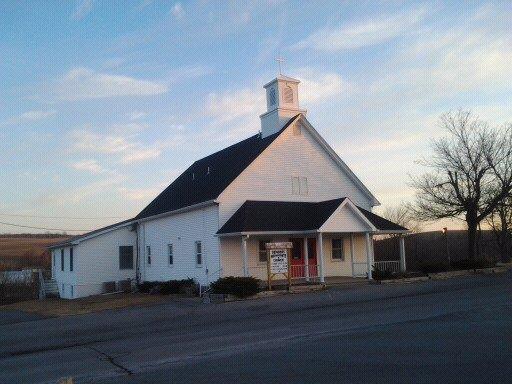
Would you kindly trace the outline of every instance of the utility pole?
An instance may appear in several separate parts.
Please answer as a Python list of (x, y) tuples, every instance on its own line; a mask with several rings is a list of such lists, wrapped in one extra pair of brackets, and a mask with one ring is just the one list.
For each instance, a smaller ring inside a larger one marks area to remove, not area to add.
[(449, 250), (448, 239), (448, 231), (447, 227), (444, 227), (442, 231), (443, 234), (445, 239), (445, 250), (448, 263), (448, 267), (451, 268), (451, 263)]

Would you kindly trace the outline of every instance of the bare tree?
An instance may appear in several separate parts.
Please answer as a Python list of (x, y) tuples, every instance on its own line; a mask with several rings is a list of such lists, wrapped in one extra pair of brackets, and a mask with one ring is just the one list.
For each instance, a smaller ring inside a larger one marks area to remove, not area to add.
[(383, 217), (406, 228), (410, 230), (414, 233), (421, 232), (421, 227), (420, 223), (416, 219), (414, 213), (411, 209), (407, 204), (404, 203), (397, 206), (392, 206), (386, 207), (382, 214)]
[(413, 180), (412, 185), (417, 189), (416, 202), (414, 209), (415, 214), (419, 219), (428, 221), (446, 218), (462, 219), (467, 223), (469, 251), (468, 258), (474, 259), (476, 254), (477, 229), (480, 223), (495, 210), (499, 203), (510, 194), (512, 187), (512, 147), (510, 126), (501, 128), (489, 128), (488, 124), (466, 111), (460, 110), (456, 113), (450, 112), (441, 116), (440, 123), (450, 134), (446, 137), (432, 141), (433, 155), (429, 158), (419, 162), (432, 170)]
[(499, 203), (497, 207), (487, 219), (486, 221), (491, 228), (495, 236), (500, 252), (500, 257), (502, 262), (509, 262), (511, 258), (512, 246), (512, 195)]

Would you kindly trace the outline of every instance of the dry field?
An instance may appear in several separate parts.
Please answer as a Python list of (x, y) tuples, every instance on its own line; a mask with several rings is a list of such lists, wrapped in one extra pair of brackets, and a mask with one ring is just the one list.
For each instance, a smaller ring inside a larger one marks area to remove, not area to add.
[(39, 268), (50, 269), (50, 256), (46, 249), (46, 247), (59, 242), (64, 241), (67, 237), (59, 237), (43, 235), (38, 236), (32, 235), (0, 235), (0, 271), (5, 270), (16, 270), (26, 268)]

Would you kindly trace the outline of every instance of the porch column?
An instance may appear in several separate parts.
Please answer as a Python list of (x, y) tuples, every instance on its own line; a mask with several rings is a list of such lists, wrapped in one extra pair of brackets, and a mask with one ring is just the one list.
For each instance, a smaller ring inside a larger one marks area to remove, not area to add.
[(354, 274), (354, 258), (355, 252), (354, 239), (354, 235), (352, 232), (350, 235), (350, 250), (351, 264), (352, 276), (356, 276)]
[(371, 280), (372, 278), (373, 255), (373, 248), (371, 242), (372, 240), (369, 232), (365, 232), (366, 245), (367, 265), (367, 269), (368, 279)]
[(399, 244), (400, 264), (400, 271), (405, 273), (406, 269), (405, 250), (404, 236), (400, 234), (399, 239)]
[(304, 267), (305, 269), (304, 274), (307, 282), (308, 280), (309, 282), (309, 264), (308, 245), (308, 238), (306, 237), (304, 237)]
[(319, 232), (318, 235), (317, 245), (318, 251), (317, 253), (319, 257), (319, 266), (320, 272), (319, 274), (321, 283), (325, 283), (324, 266), (324, 257), (323, 240), (323, 236), (321, 232)]
[(242, 236), (242, 248), (243, 268), (243, 274), (246, 278), (247, 277), (249, 276), (248, 263), (248, 259), (247, 242), (248, 236)]

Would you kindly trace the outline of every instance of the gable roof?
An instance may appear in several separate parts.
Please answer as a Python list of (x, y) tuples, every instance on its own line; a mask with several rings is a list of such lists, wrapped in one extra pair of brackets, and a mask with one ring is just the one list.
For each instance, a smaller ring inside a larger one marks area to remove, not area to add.
[(54, 244), (48, 247), (48, 249), (52, 249), (64, 247), (72, 245), (89, 238), (97, 236), (106, 232), (109, 232), (118, 228), (126, 226), (130, 224), (136, 220), (133, 218), (106, 226), (80, 235), (73, 236), (62, 242)]
[[(327, 221), (336, 210), (347, 198), (342, 198), (319, 202), (294, 202), (272, 201), (246, 201), (231, 217), (216, 234), (220, 235), (235, 234), (250, 232), (300, 232), (315, 231), (321, 228), (323, 224)], [(401, 226), (363, 209), (357, 206), (355, 206), (368, 220), (379, 231), (399, 231), (404, 232), (409, 230)]]
[(280, 131), (274, 134), (263, 138), (258, 134), (201, 159), (195, 162), (175, 180), (135, 217), (141, 219), (184, 208), (216, 199), (232, 182), (238, 176), (301, 114), (298, 114), (290, 119)]

